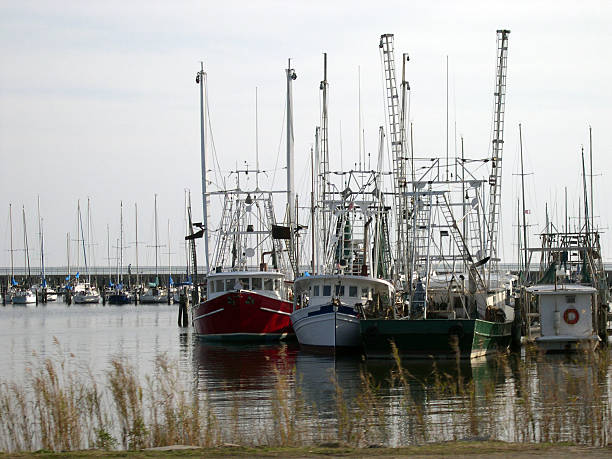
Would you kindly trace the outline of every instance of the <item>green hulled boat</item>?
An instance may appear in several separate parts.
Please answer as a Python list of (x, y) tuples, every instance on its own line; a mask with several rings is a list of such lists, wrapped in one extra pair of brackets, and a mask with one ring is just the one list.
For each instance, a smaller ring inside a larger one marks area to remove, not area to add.
[(367, 358), (390, 358), (392, 354), (391, 342), (395, 343), (401, 358), (458, 358), (467, 359), (500, 352), (505, 352), (508, 348), (511, 340), (512, 322), (494, 322), (478, 319), (362, 319), (360, 323), (363, 348)]

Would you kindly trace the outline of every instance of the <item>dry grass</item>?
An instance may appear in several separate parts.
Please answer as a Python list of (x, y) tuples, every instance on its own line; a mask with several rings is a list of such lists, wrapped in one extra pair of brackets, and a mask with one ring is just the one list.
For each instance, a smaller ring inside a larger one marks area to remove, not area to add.
[[(274, 370), (274, 383), (256, 428), (242, 420), (245, 410), (239, 392), (227, 391), (229, 402), (221, 405), (212, 402), (208, 393), (197, 388), (195, 382), (187, 381), (165, 354), (156, 358), (153, 373), (142, 380), (127, 358), (116, 356), (101, 379), (75, 364), (74, 356), (62, 354), (36, 362), (20, 382), (0, 380), (0, 449), (6, 451), (73, 451), (91, 448), (132, 450), (178, 444), (211, 448), (230, 442), (241, 446), (298, 447), (321, 444), (337, 444), (349, 447), (380, 446), (407, 446), (466, 439), (489, 439), (523, 443), (542, 442), (569, 442), (592, 446), (607, 446), (612, 432), (610, 397), (607, 392), (610, 364), (608, 351), (580, 356), (577, 362), (550, 360), (528, 349), (525, 357), (501, 356), (494, 364), (482, 367), (472, 364), (469, 375), (459, 361), (442, 371), (435, 363), (427, 375), (416, 377), (394, 352), (395, 362), (384, 381), (378, 381), (363, 367), (357, 392), (347, 392), (333, 373), (330, 380), (335, 392), (332, 418), (322, 418), (319, 410), (305, 399), (293, 368), (282, 361)], [(479, 376), (479, 368), (487, 373)]]

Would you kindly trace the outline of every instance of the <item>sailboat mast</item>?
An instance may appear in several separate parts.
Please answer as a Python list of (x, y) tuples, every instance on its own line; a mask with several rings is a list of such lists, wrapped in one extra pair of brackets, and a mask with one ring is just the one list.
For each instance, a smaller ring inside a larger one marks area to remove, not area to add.
[(527, 268), (527, 252), (528, 248), (527, 233), (525, 201), (524, 171), (523, 164), (523, 158), (522, 135), (522, 127), (519, 122), (519, 137), (520, 151), (521, 173), (521, 184), (522, 196), (523, 230), (524, 259), (524, 267)]
[(123, 261), (122, 257), (123, 251), (123, 210), (122, 201), (120, 201), (120, 231), (119, 252), (120, 250), (119, 259), (119, 283), (122, 284), (123, 266)]
[(39, 239), (41, 255), (40, 260), (41, 258), (41, 285), (43, 285), (45, 280), (44, 257), (44, 241), (42, 227), (42, 222), (40, 214), (40, 199), (37, 195), (37, 213), (38, 219), (39, 235)]
[(11, 273), (11, 283), (13, 282), (14, 278), (14, 258), (13, 239), (13, 235), (12, 214), (12, 205), (13, 204), (9, 203), (9, 215), (10, 237), (10, 251)]
[[(87, 252), (87, 258), (91, 263), (91, 218), (90, 203), (90, 199), (88, 196), (87, 201), (87, 246), (86, 244), (87, 249), (86, 254)], [(86, 268), (88, 279), (88, 283), (91, 284), (91, 274), (88, 266), (86, 263)]]
[(71, 272), (70, 265), (70, 234), (68, 231), (66, 239), (67, 259), (67, 270), (68, 282), (70, 279)]
[(200, 88), (200, 117), (201, 139), (201, 165), (202, 187), (203, 220), (204, 237), (205, 265), (206, 273), (209, 273), (209, 242), (207, 202), (207, 179), (205, 139), (206, 139), (205, 135), (206, 131), (204, 103), (204, 89), (206, 74), (203, 69), (203, 62), (201, 62), (201, 70), (197, 73), (196, 80)]
[(158, 239), (158, 226), (157, 203), (157, 194), (155, 194), (155, 207), (154, 211), (155, 243), (155, 265), (156, 283), (159, 275), (158, 270), (158, 246), (159, 248)]
[(29, 281), (31, 274), (30, 265), (29, 252), (27, 234), (27, 230), (25, 212), (25, 206), (22, 206), (23, 225), (24, 239), (24, 248), (25, 252), (24, 255), (25, 267), (27, 267), (27, 277), (28, 281)]
[(136, 268), (136, 285), (140, 285), (139, 265), (138, 246), (138, 212), (137, 203), (135, 203), (135, 246)]

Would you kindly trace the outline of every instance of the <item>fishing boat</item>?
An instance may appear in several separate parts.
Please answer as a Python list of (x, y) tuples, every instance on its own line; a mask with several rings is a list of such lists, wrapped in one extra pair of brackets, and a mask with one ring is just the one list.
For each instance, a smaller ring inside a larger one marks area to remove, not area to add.
[[(349, 171), (330, 171), (327, 136), (327, 57), (324, 53), (323, 79), (319, 86), (322, 93), (322, 125), (316, 131), (316, 151), (312, 152), (311, 229), (311, 273), (305, 273), (294, 281), (294, 302), (291, 321), (301, 348), (316, 352), (333, 353), (358, 349), (361, 344), (359, 321), (368, 310), (392, 308), (395, 300), (395, 290), (392, 284), (384, 279), (390, 260), (387, 223), (389, 207), (385, 206), (381, 189), (383, 174), (368, 169), (360, 157), (359, 166)], [(378, 163), (382, 166), (383, 136), (381, 130)]]
[[(206, 297), (192, 308), (192, 322), (198, 338), (206, 340), (241, 341), (275, 341), (293, 334), (290, 319), (292, 304), (290, 300), (290, 282), (295, 266), (287, 261), (287, 253), (282, 246), (283, 239), (290, 241), (290, 227), (276, 224), (273, 202), (273, 191), (262, 191), (259, 186), (259, 167), (234, 171), (232, 175), (236, 182), (235, 188), (212, 191), (207, 190), (206, 147), (206, 132), (204, 118), (204, 87), (206, 75), (202, 67), (195, 80), (200, 84), (202, 181), (204, 220), (199, 226), (199, 234), (188, 238), (203, 236), (206, 268)], [(216, 196), (222, 199), (221, 223), (215, 231), (216, 239), (214, 254), (210, 261), (208, 249), (209, 234), (208, 213), (208, 201)], [(287, 75), (289, 89), (294, 73), (290, 68)], [(289, 91), (288, 105), (291, 99)]]
[[(398, 97), (395, 74), (393, 34), (381, 35), (380, 46), (386, 79), (386, 93), (393, 160), (393, 191), (396, 231), (393, 282), (399, 292), (399, 305), (392, 311), (381, 314), (366, 314), (360, 322), (362, 344), (367, 358), (389, 358), (396, 349), (401, 358), (472, 358), (507, 350), (512, 338), (514, 314), (510, 284), (499, 274), (497, 248), (501, 194), (503, 126), (505, 104), (507, 45), (509, 31), (497, 31), (497, 62), (494, 123), (491, 157), (465, 160), (462, 147), (461, 158), (438, 157), (422, 158), (416, 157), (412, 146), (406, 142), (406, 105), (408, 84), (405, 78), (406, 59), (403, 59), (401, 97)], [(491, 165), (490, 175), (481, 180), (474, 165)], [(482, 203), (488, 194), (489, 201), (486, 211)]]

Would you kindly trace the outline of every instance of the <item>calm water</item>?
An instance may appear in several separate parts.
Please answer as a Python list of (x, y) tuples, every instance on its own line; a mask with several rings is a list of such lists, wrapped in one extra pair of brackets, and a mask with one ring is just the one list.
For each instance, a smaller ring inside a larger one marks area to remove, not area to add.
[[(583, 417), (584, 407), (578, 405), (587, 388), (596, 387), (594, 398), (602, 402), (596, 415), (610, 420), (610, 395), (612, 391), (612, 368), (609, 360), (598, 358), (589, 364), (562, 356), (526, 361), (525, 356), (508, 359), (504, 364), (493, 359), (470, 362), (407, 362), (406, 369), (409, 373), (409, 385), (391, 384), (390, 376), (395, 367), (388, 361), (364, 362), (359, 356), (331, 357), (301, 352), (295, 343), (275, 345), (212, 345), (199, 342), (190, 328), (182, 329), (177, 326), (177, 306), (101, 306), (66, 305), (60, 302), (46, 305), (12, 306), (0, 307), (0, 373), (4, 380), (20, 380), (29, 366), (35, 365), (40, 357), (72, 356), (72, 360), (93, 370), (96, 375), (103, 377), (112, 356), (126, 356), (142, 377), (153, 373), (155, 357), (165, 353), (171, 361), (177, 362), (184, 380), (208, 399), (221, 419), (237, 416), (245, 429), (266, 421), (279, 375), (286, 377), (294, 398), (297, 389), (310, 414), (309, 419), (320, 428), (338, 425), (336, 399), (339, 387), (346, 403), (355, 407), (362, 399), (362, 373), (370, 377), (375, 391), (376, 409), (387, 428), (388, 441), (394, 444), (404, 443), (412, 428), (407, 412), (426, 415), (428, 428), (437, 431), (432, 437), (423, 436), (423, 440), (462, 438), (475, 431), (504, 440), (520, 440), (516, 410), (511, 405), (519, 398), (533, 400), (533, 411), (553, 409), (556, 403), (562, 410), (566, 398), (576, 404), (577, 414), (567, 422)], [(459, 377), (471, 384), (472, 394), (457, 394), (453, 387), (441, 385), (440, 380)], [(473, 405), (485, 427), (474, 429), (470, 424), (468, 409)], [(564, 398), (549, 389), (557, 387), (567, 392)]]

